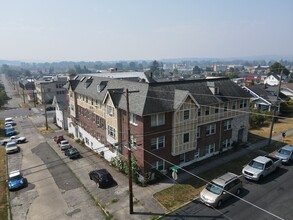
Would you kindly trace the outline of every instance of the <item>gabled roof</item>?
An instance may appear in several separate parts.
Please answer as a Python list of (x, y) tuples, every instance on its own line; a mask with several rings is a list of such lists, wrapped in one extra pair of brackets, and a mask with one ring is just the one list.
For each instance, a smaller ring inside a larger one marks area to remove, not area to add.
[(271, 73), (273, 74), (269, 74), (272, 76), (279, 81), (280, 81), (280, 76), (277, 74), (275, 73)]
[[(274, 91), (276, 90), (272, 88), (278, 88), (276, 87), (271, 87), (265, 88), (261, 85), (251, 85), (253, 86), (248, 86), (246, 87), (258, 96), (270, 103), (273, 103), (277, 101), (277, 91)], [(280, 98), (282, 98), (283, 97), (280, 92)]]
[(70, 87), (73, 92), (79, 83), (79, 80), (69, 80), (67, 86), (68, 90)]
[[(82, 82), (79, 82), (76, 87), (75, 92), (82, 94), (91, 98), (103, 101), (106, 95), (110, 95), (115, 105), (116, 106), (121, 109), (126, 110), (126, 100), (125, 95), (121, 95), (120, 93), (127, 88), (130, 91), (138, 91), (129, 94), (130, 112), (141, 116), (164, 112), (170, 112), (174, 111), (174, 107), (179, 105), (183, 98), (188, 94), (200, 105), (213, 105), (222, 103), (226, 101), (251, 97), (251, 95), (244, 91), (236, 84), (227, 78), (205, 79), (195, 80), (177, 81), (156, 83), (134, 82), (130, 81), (98, 77), (93, 76), (93, 80), (91, 84), (88, 88), (84, 87)], [(219, 93), (215, 95), (212, 93), (207, 84), (207, 81), (213, 81), (216, 88), (219, 88)], [(105, 85), (103, 90), (99, 92), (97, 90), (97, 86), (101, 84)], [(120, 91), (118, 93), (114, 91)]]

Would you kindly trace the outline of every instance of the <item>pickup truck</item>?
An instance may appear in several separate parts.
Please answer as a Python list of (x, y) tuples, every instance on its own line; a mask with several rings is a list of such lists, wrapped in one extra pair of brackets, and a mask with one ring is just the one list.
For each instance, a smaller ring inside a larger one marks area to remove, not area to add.
[(26, 141), (26, 137), (11, 136), (11, 137), (1, 140), (0, 143), (5, 146), (7, 143), (13, 141), (17, 143), (17, 144), (21, 143), (25, 143)]
[(268, 156), (266, 156), (259, 156), (255, 158), (248, 164), (243, 168), (242, 173), (243, 174), (245, 178), (250, 179), (255, 181), (259, 181), (260, 180), (264, 177), (273, 172), (282, 165), (281, 159), (271, 156), (266, 155)]

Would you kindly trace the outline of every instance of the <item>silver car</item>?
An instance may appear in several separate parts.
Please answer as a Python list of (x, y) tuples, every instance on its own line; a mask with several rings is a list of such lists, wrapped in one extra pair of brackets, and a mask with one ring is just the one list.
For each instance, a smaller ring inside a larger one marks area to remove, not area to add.
[(209, 183), (207, 185), (201, 192), (200, 194), (200, 198), (201, 202), (205, 203), (206, 205), (216, 207), (220, 207), (224, 201), (231, 197), (233, 194), (238, 195), (241, 193), (242, 185), (242, 183), (238, 175), (237, 175), (233, 173), (229, 172), (213, 180)]
[(18, 146), (15, 141), (11, 141), (7, 143), (5, 148), (6, 150), (6, 152), (7, 154), (12, 153), (19, 152), (20, 148)]

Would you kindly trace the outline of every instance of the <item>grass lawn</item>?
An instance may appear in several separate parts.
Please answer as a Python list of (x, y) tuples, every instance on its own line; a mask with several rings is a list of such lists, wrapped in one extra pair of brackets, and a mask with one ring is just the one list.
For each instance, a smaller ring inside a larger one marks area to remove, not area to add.
[(0, 147), (0, 220), (7, 220), (8, 218), (8, 207), (9, 205), (7, 199), (7, 194), (6, 177), (7, 168), (6, 159), (6, 153), (4, 148), (2, 147)]
[[(173, 186), (165, 189), (155, 194), (154, 193), (154, 198), (170, 211), (172, 211), (191, 201), (197, 197), (203, 188), (207, 183), (195, 177), (188, 180), (188, 181), (182, 184), (176, 184)], [(240, 175), (243, 167), (245, 165), (252, 159), (259, 155), (257, 152), (249, 152), (246, 155), (233, 161), (227, 162), (227, 163), (199, 175), (199, 177), (205, 180), (210, 181), (215, 178), (227, 172), (232, 172)], [(268, 152), (268, 154), (274, 152), (282, 146), (286, 144), (293, 145), (293, 136), (289, 136), (284, 139), (284, 142), (280, 142), (274, 143), (269, 146), (261, 149)], [(273, 135), (287, 130), (292, 128), (292, 121), (287, 120), (279, 120), (274, 126)], [(269, 136), (270, 123), (266, 126), (260, 129), (251, 130), (250, 132), (255, 135), (258, 141)]]
[[(272, 134), (273, 136), (279, 133), (285, 132), (288, 130), (293, 128), (293, 123), (292, 118), (288, 118), (290, 119), (280, 119), (276, 122), (274, 124), (273, 130)], [(257, 136), (253, 138), (259, 138), (257, 141), (262, 138), (269, 138), (269, 136), (271, 124), (272, 123), (268, 122), (262, 127), (257, 129), (253, 129), (249, 130), (249, 133), (254, 134), (252, 135)], [(256, 141), (252, 141), (252, 143), (254, 142)]]

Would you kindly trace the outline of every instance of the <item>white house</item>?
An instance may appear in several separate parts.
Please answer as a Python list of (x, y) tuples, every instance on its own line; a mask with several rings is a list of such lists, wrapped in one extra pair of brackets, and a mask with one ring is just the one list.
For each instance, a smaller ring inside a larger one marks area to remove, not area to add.
[(274, 86), (278, 85), (280, 80), (280, 76), (276, 74), (272, 74), (270, 75), (264, 80), (264, 84), (271, 85), (269, 86)]

